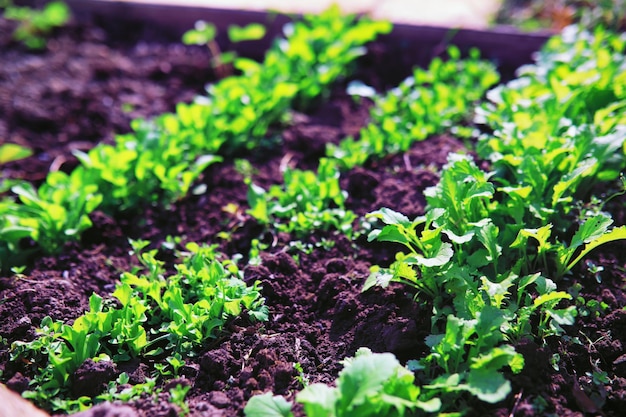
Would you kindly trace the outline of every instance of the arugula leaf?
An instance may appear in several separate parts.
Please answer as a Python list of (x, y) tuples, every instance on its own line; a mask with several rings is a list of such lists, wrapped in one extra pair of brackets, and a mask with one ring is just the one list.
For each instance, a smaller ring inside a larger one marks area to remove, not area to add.
[(249, 400), (244, 409), (244, 414), (248, 417), (292, 417), (291, 406), (293, 405), (280, 396), (274, 396), (270, 393), (254, 396)]

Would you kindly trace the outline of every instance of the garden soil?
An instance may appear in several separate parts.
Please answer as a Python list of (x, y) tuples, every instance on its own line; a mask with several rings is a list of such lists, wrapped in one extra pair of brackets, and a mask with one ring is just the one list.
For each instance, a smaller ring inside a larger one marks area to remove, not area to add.
[[(68, 244), (60, 255), (35, 259), (22, 275), (0, 277), (0, 367), (3, 383), (18, 393), (27, 389), (30, 375), (24, 363), (9, 361), (10, 342), (31, 339), (44, 316), (70, 322), (85, 311), (92, 291), (109, 298), (121, 273), (138, 264), (129, 253), (128, 239), (149, 239), (156, 249), (169, 236), (181, 236), (184, 240), (217, 245), (228, 256), (248, 253), (254, 238), (269, 245), (261, 254), (262, 264), (244, 268), (246, 282), (261, 281), (270, 316), (268, 323), (252, 323), (244, 317), (231, 320), (218, 338), (206, 343), (195, 356), (187, 358), (178, 378), (161, 384), (164, 394), (123, 405), (101, 404), (80, 416), (176, 416), (179, 410), (169, 402), (168, 389), (179, 384), (191, 386), (187, 396), (191, 416), (242, 416), (245, 403), (253, 395), (270, 391), (292, 400), (305, 380), (332, 384), (341, 368), (340, 361), (364, 345), (376, 352), (393, 352), (402, 362), (427, 354), (424, 338), (430, 333), (430, 305), (416, 303), (405, 287), (397, 286), (360, 292), (372, 264), (388, 265), (399, 248), (368, 242), (363, 235), (353, 241), (332, 233), (314, 233), (303, 242), (318, 247), (307, 253), (292, 247), (289, 236), (269, 234), (246, 213), (246, 185), (232, 160), (208, 168), (201, 179), (207, 192), (185, 198), (167, 207), (144, 206), (134, 212), (111, 216), (97, 211), (91, 216), (94, 224), (77, 243)], [(206, 49), (164, 42), (154, 35), (141, 40), (141, 27), (110, 32), (98, 27), (70, 26), (55, 33), (44, 52), (31, 52), (9, 39), (13, 23), (0, 19), (0, 140), (30, 146), (35, 154), (28, 159), (0, 166), (1, 176), (40, 183), (51, 169), (71, 170), (77, 164), (70, 151), (88, 149), (99, 141), (111, 142), (116, 133), (130, 132), (130, 120), (173, 111), (177, 102), (192, 100), (214, 78)], [(579, 316), (576, 325), (566, 328), (566, 336), (545, 341), (523, 341), (515, 348), (525, 356), (526, 366), (519, 375), (510, 375), (513, 389), (509, 399), (498, 404), (467, 403), (468, 416), (586, 415), (621, 416), (626, 406), (626, 245), (613, 243), (593, 252), (587, 260), (605, 269), (597, 278), (582, 264), (562, 285), (564, 290), (578, 282), (581, 296), (608, 304), (606, 310)], [(444, 134), (415, 144), (408, 153), (373, 162), (342, 175), (342, 187), (349, 195), (346, 207), (360, 215), (387, 206), (411, 217), (424, 213), (424, 188), (434, 185), (449, 152), (466, 149), (464, 142)], [(272, 133), (281, 140), (278, 148), (238, 156), (252, 161), (255, 182), (264, 187), (281, 182), (281, 167), (314, 169), (327, 144), (357, 133), (367, 122), (369, 101), (349, 98), (340, 84), (328, 100), (305, 114), (295, 113), (292, 124)], [(149, 376), (154, 363), (139, 360), (108, 366), (87, 361), (72, 375), (75, 396), (96, 394), (121, 372), (129, 373), (131, 382), (139, 383)], [(385, 54), (375, 43), (357, 75), (362, 81), (380, 87), (398, 82), (385, 78)], [(625, 224), (624, 199), (612, 201), (617, 224)], [(173, 252), (161, 248), (160, 258), (172, 261)], [(224, 210), (233, 203), (239, 210)], [(293, 366), (300, 363), (302, 376)], [(331, 240), (331, 248), (320, 247)]]

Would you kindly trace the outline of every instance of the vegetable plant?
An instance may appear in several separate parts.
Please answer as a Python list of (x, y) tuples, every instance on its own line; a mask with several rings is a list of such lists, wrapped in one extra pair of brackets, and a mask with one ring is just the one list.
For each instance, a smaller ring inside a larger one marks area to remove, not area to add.
[[(338, 377), (334, 388), (319, 383), (306, 386), (296, 397), (296, 402), (302, 405), (306, 416), (311, 417), (382, 416), (398, 416), (411, 415), (417, 409), (427, 412), (437, 412), (442, 404), (437, 398), (425, 401), (420, 400), (421, 389), (414, 384), (414, 375), (399, 363), (391, 353), (372, 353), (368, 348), (360, 348), (354, 357), (343, 361), (344, 367)], [(246, 417), (288, 417), (293, 416), (291, 403), (279, 396), (274, 397), (269, 393), (251, 398), (244, 410)]]
[(471, 115), (473, 104), (480, 99), (488, 88), (498, 81), (499, 76), (492, 64), (479, 59), (479, 50), (471, 50), (468, 58), (462, 60), (457, 47), (449, 47), (448, 52), (449, 58), (446, 62), (439, 58), (434, 58), (427, 69), (415, 68), (412, 76), (404, 80), (400, 85), (383, 96), (374, 98), (374, 105), (370, 112), (370, 123), (360, 131), (358, 138), (346, 138), (337, 145), (328, 144), (327, 155), (338, 159), (346, 169), (363, 164), (372, 157), (380, 158), (388, 154), (406, 151), (414, 142), (423, 140), (432, 135), (440, 133), (459, 125)]
[[(432, 334), (426, 341), (432, 352), (412, 366), (429, 382), (424, 388), (447, 398), (460, 391), (468, 391), (487, 403), (501, 401), (510, 391), (510, 383), (499, 373), (504, 366), (517, 373), (523, 366), (523, 360), (508, 343), (534, 336), (542, 338), (563, 333), (562, 326), (574, 323), (576, 306), (563, 306), (572, 295), (557, 289), (557, 283), (590, 251), (604, 243), (626, 238), (626, 226), (611, 228), (613, 221), (608, 214), (600, 211), (574, 212), (578, 200), (598, 182), (615, 179), (624, 165), (624, 134), (620, 119), (599, 125), (596, 113), (622, 99), (605, 80), (612, 79), (619, 84), (623, 71), (620, 64), (609, 64), (603, 76), (584, 79), (583, 91), (610, 91), (584, 107), (576, 106), (581, 89), (573, 89), (575, 95), (562, 94), (561, 83), (540, 81), (555, 67), (555, 77), (567, 74), (559, 54), (557, 40), (548, 45), (534, 68), (526, 71), (535, 75), (512, 81), (509, 88), (500, 87), (487, 95), (497, 105), (487, 104), (485, 114), (494, 133), (483, 135), (478, 152), (493, 161), (493, 171), (483, 171), (466, 155), (451, 155), (438, 184), (426, 190), (427, 212), (414, 220), (385, 208), (370, 214), (385, 225), (371, 232), (369, 239), (402, 244), (405, 249), (388, 268), (374, 267), (364, 289), (394, 281), (409, 284), (417, 290), (417, 297), (433, 305)], [(591, 47), (584, 50), (581, 42), (576, 50), (588, 62), (596, 62), (603, 53), (604, 32), (598, 32), (601, 40), (590, 42)], [(620, 39), (608, 43), (622, 50)], [(564, 85), (583, 79), (567, 77)]]
[[(286, 25), (283, 30), (289, 44), (279, 39), (266, 55), (266, 63), (278, 64), (283, 75), (297, 82), (299, 89), (294, 101), (294, 108), (303, 109), (311, 105), (316, 100), (326, 98), (330, 92), (329, 88), (331, 84), (350, 73), (356, 59), (366, 53), (365, 44), (375, 39), (377, 35), (390, 32), (392, 26), (389, 22), (379, 21), (372, 21), (365, 17), (357, 18), (352, 15), (343, 15), (338, 5), (334, 5), (318, 15), (305, 16), (302, 21), (295, 21)], [(244, 73), (249, 74), (245, 68)]]
[[(393, 242), (403, 247), (389, 267), (374, 266), (363, 290), (396, 281), (414, 287), (417, 299), (433, 308), (431, 335), (425, 339), (430, 352), (424, 357), (408, 362), (421, 384), (421, 399), (439, 400), (441, 412), (454, 412), (464, 407), (463, 393), (468, 393), (485, 402), (496, 403), (506, 398), (512, 389), (503, 372), (520, 372), (525, 362), (513, 345), (524, 338), (545, 338), (563, 333), (563, 327), (575, 323), (576, 305), (566, 304), (573, 296), (557, 286), (591, 250), (603, 244), (626, 237), (626, 226), (613, 227), (610, 215), (584, 201), (596, 183), (616, 180), (624, 166), (625, 127), (622, 112), (624, 69), (623, 63), (624, 38), (598, 29), (594, 35), (569, 29), (562, 37), (551, 40), (539, 56), (536, 65), (521, 69), (519, 78), (488, 93), (488, 102), (481, 107), (477, 121), (488, 125), (489, 131), (481, 136), (477, 153), (492, 163), (491, 169), (481, 169), (469, 155), (452, 154), (442, 170), (439, 184), (426, 190), (426, 213), (413, 220), (385, 207), (368, 215), (383, 224), (370, 232), (369, 241)], [(363, 163), (370, 155), (407, 149), (412, 135), (401, 136), (405, 142), (379, 140), (375, 146), (358, 145), (367, 134), (328, 150), (348, 167)], [(334, 389), (322, 385), (317, 393), (296, 396), (310, 415), (342, 415), (333, 409)], [(261, 410), (271, 415), (290, 416), (290, 405), (280, 398), (268, 395), (250, 400), (249, 416)], [(370, 114), (381, 111), (390, 101), (378, 101)], [(394, 126), (380, 137), (389, 139), (398, 128)], [(410, 104), (419, 109), (420, 101), (409, 100)], [(415, 126), (408, 122), (400, 122), (399, 126)], [(389, 125), (388, 117), (380, 120)]]
[[(102, 196), (95, 185), (85, 184), (80, 181), (80, 176), (75, 173), (68, 175), (59, 171), (50, 174), (43, 185), (37, 190), (30, 183), (22, 182), (10, 188), (19, 198), (19, 203), (9, 198), (0, 201), (0, 266), (0, 270), (8, 269), (10, 266), (24, 262), (26, 256), (41, 250), (47, 253), (58, 253), (64, 243), (76, 239), (85, 230), (91, 226), (91, 221), (87, 215), (102, 202)], [(30, 245), (28, 241), (37, 242), (39, 246)]]
[(28, 7), (21, 7), (15, 6), (11, 0), (7, 0), (1, 5), (5, 7), (3, 15), (6, 19), (18, 21), (19, 23), (13, 34), (14, 39), (31, 49), (41, 49), (45, 47), (47, 43), (46, 38), (54, 28), (64, 26), (68, 21), (70, 17), (70, 11), (67, 5), (62, 1), (53, 1), (46, 4), (42, 10), (38, 10)]
[[(363, 44), (391, 28), (389, 24), (360, 19), (356, 22), (353, 16), (342, 16), (335, 7), (319, 16), (306, 16), (303, 21), (291, 24), (285, 29), (286, 38), (275, 42), (267, 53), (263, 64), (240, 58), (236, 64), (243, 75), (227, 77), (208, 87), (208, 94), (189, 104), (179, 104), (175, 113), (162, 115), (150, 121), (136, 120), (132, 122), (133, 133), (117, 136), (113, 145), (101, 144), (86, 152), (74, 152), (81, 164), (67, 179), (52, 173), (48, 182), (67, 190), (52, 192), (48, 186), (39, 191), (29, 186), (16, 186), (13, 191), (20, 194), (21, 205), (9, 196), (0, 202), (0, 268), (7, 271), (12, 265), (24, 263), (33, 252), (55, 253), (69, 240), (77, 239), (82, 231), (89, 226), (89, 213), (97, 208), (109, 213), (138, 209), (141, 204), (169, 204), (186, 195), (206, 167), (238, 151), (255, 149), (269, 139), (271, 127), (286, 120), (292, 106), (309, 103), (318, 95), (327, 94), (330, 84), (346, 74), (346, 66), (364, 52)], [(230, 35), (240, 38), (247, 33), (235, 33), (235, 27)]]
[(26, 158), (32, 155), (32, 150), (26, 147), (16, 144), (11, 143), (8, 143), (0, 145), (0, 165), (10, 162)]
[(347, 194), (340, 188), (338, 166), (333, 160), (321, 158), (317, 172), (299, 170), (287, 168), (284, 173), (284, 183), (280, 185), (275, 185), (266, 190), (256, 185), (249, 179), (248, 201), (250, 206), (249, 213), (262, 224), (273, 225), (279, 231), (295, 234), (296, 238), (301, 238), (309, 234), (314, 230), (325, 230), (334, 229), (349, 235), (356, 216), (353, 212), (346, 210), (344, 204)]
[[(232, 74), (232, 69), (227, 66), (235, 61), (236, 56), (233, 52), (223, 53), (219, 45), (216, 40), (217, 30), (214, 24), (201, 20), (195, 23), (194, 28), (184, 33), (182, 39), (183, 43), (189, 45), (206, 45), (212, 54), (213, 65), (220, 79)], [(261, 39), (265, 36), (266, 32), (265, 26), (257, 23), (252, 23), (244, 27), (233, 25), (229, 26), (227, 31), (229, 40), (233, 43)]]
[[(156, 250), (143, 251), (148, 242), (131, 242), (145, 273), (125, 272), (112, 295), (117, 300), (106, 300), (94, 293), (90, 298), (89, 310), (70, 325), (47, 317), (42, 322), (38, 338), (29, 342), (14, 342), (12, 346), (12, 360), (29, 360), (36, 375), (31, 382), (31, 390), (24, 394), (46, 408), (70, 407), (75, 403), (66, 401), (71, 384), (70, 376), (85, 360), (123, 362), (135, 357), (157, 357), (164, 354), (172, 355), (169, 362), (174, 368), (180, 367), (181, 355), (191, 355), (206, 340), (217, 336), (228, 319), (246, 313), (251, 320), (267, 320), (268, 311), (260, 294), (259, 284), (246, 285), (238, 268), (231, 261), (220, 261), (214, 247), (202, 246), (192, 243), (186, 245), (187, 252), (177, 254), (183, 262), (176, 265), (174, 274), (167, 275), (162, 261), (156, 260)], [(88, 404), (88, 399), (83, 399), (81, 405)]]

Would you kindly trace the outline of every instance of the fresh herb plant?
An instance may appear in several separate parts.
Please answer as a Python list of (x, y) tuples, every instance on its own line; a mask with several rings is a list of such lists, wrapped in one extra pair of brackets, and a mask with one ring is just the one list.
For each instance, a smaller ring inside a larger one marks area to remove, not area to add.
[[(194, 350), (206, 340), (217, 336), (228, 319), (246, 313), (251, 320), (268, 320), (268, 311), (260, 294), (259, 283), (246, 286), (236, 265), (229, 261), (220, 261), (215, 248), (189, 243), (185, 253), (180, 253), (183, 262), (175, 266), (176, 273), (168, 276), (161, 261), (156, 260), (156, 250), (144, 251), (148, 242), (133, 242), (134, 249), (143, 267), (144, 273), (125, 272), (113, 293), (116, 302), (105, 300), (96, 294), (91, 295), (88, 311), (69, 325), (47, 317), (42, 322), (38, 338), (29, 342), (14, 342), (12, 346), (12, 360), (29, 360), (35, 375), (25, 396), (49, 409), (54, 409), (56, 404), (73, 405), (65, 401), (71, 385), (70, 375), (86, 360), (111, 360), (117, 363), (138, 357), (154, 357), (170, 353), (169, 363), (175, 371), (181, 366), (182, 355), (193, 355)], [(81, 405), (90, 404), (90, 399), (82, 399)]]
[[(217, 30), (214, 24), (201, 20), (195, 23), (194, 28), (184, 33), (182, 39), (183, 43), (189, 45), (206, 45), (211, 53), (213, 61), (213, 65), (219, 78), (223, 78), (232, 74), (232, 68), (228, 66), (235, 61), (236, 55), (232, 52), (223, 53), (216, 40)], [(265, 36), (266, 32), (265, 26), (257, 23), (252, 23), (244, 27), (233, 25), (229, 26), (227, 31), (229, 40), (233, 43), (261, 39)]]
[(321, 158), (317, 172), (298, 170), (287, 168), (284, 173), (284, 183), (280, 185), (273, 185), (269, 190), (265, 190), (249, 181), (248, 199), (250, 207), (249, 213), (262, 224), (273, 225), (279, 231), (295, 234), (296, 238), (301, 238), (309, 234), (314, 230), (325, 230), (334, 229), (349, 235), (357, 215), (345, 209), (344, 203), (347, 195), (340, 187), (338, 166), (333, 160)]
[(53, 1), (46, 4), (42, 10), (38, 10), (28, 7), (21, 7), (15, 6), (11, 0), (7, 0), (3, 5), (5, 8), (3, 14), (4, 18), (20, 22), (13, 34), (13, 38), (27, 47), (31, 49), (41, 49), (45, 47), (47, 43), (46, 38), (54, 28), (64, 26), (68, 21), (70, 17), (70, 11), (67, 5), (62, 1)]
[[(74, 152), (81, 164), (67, 179), (54, 172), (47, 181), (61, 190), (53, 191), (47, 186), (38, 191), (29, 186), (13, 186), (23, 204), (16, 203), (15, 198), (0, 200), (0, 268), (5, 271), (15, 264), (22, 264), (35, 252), (55, 253), (69, 240), (77, 239), (82, 231), (89, 226), (89, 213), (97, 208), (110, 213), (136, 209), (143, 204), (168, 204), (186, 195), (206, 167), (222, 160), (223, 156), (260, 146), (269, 139), (271, 126), (286, 120), (292, 106), (308, 104), (318, 95), (327, 94), (331, 83), (346, 75), (348, 64), (364, 52), (363, 45), (378, 34), (390, 31), (391, 25), (342, 15), (335, 7), (319, 16), (306, 16), (303, 21), (291, 24), (285, 29), (286, 38), (277, 41), (267, 53), (263, 64), (240, 58), (236, 63), (242, 75), (228, 77), (210, 86), (207, 95), (190, 104), (179, 104), (174, 114), (165, 114), (150, 121), (136, 120), (132, 122), (133, 133), (117, 136), (114, 145), (100, 144), (88, 152)], [(247, 30), (233, 28), (232, 37), (248, 36)]]
[[(344, 368), (340, 373), (334, 388), (319, 383), (306, 386), (296, 397), (296, 401), (303, 406), (305, 415), (309, 417), (386, 416), (398, 416), (413, 415), (413, 411), (418, 410), (425, 412), (437, 412), (441, 406), (439, 399), (421, 400), (421, 389), (414, 384), (414, 374), (402, 366), (391, 353), (372, 353), (368, 348), (360, 348), (354, 358), (348, 358), (343, 362)], [(251, 398), (244, 410), (246, 417), (292, 417), (291, 404), (282, 397), (265, 394)]]
[(16, 144), (11, 143), (8, 143), (0, 145), (0, 165), (10, 162), (26, 158), (32, 155), (32, 150), (26, 147)]
[(449, 58), (446, 62), (439, 58), (434, 59), (427, 70), (419, 68), (414, 69), (413, 75), (402, 82), (398, 87), (381, 97), (374, 97), (374, 105), (370, 113), (370, 123), (360, 131), (358, 139), (350, 138), (345, 139), (338, 145), (328, 145), (327, 155), (339, 159), (345, 169), (364, 164), (371, 157), (380, 158), (388, 154), (406, 151), (414, 142), (423, 140), (432, 135), (444, 132), (468, 120), (472, 112), (473, 104), (481, 98), (487, 89), (499, 80), (499, 76), (492, 64), (479, 59), (479, 52), (473, 49), (467, 59), (461, 59), (460, 52), (457, 47), (449, 47), (448, 52)]

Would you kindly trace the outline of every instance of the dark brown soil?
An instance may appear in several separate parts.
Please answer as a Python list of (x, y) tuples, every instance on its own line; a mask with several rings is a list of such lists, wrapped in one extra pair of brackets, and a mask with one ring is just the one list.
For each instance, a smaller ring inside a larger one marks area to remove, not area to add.
[[(338, 362), (364, 345), (378, 352), (391, 351), (403, 361), (421, 356), (428, 350), (423, 341), (430, 328), (430, 310), (413, 302), (403, 286), (359, 292), (372, 264), (390, 263), (394, 249), (327, 233), (313, 233), (305, 243), (334, 240), (331, 250), (316, 249), (310, 255), (289, 248), (290, 236), (265, 237), (273, 245), (262, 254), (262, 265), (245, 268), (245, 280), (260, 280), (271, 315), (267, 323), (251, 324), (243, 319), (232, 320), (221, 337), (203, 347), (197, 357), (189, 358), (178, 380), (161, 382), (161, 387), (189, 384), (190, 416), (241, 416), (246, 401), (254, 394), (270, 391), (291, 398), (301, 387), (293, 364), (298, 362), (311, 382), (333, 382), (341, 366)], [(100, 140), (110, 141), (115, 133), (128, 131), (131, 118), (153, 116), (173, 109), (177, 101), (190, 101), (212, 77), (206, 50), (173, 44), (107, 42), (109, 34), (98, 28), (71, 27), (56, 34), (45, 52), (32, 53), (9, 41), (10, 23), (0, 19), (0, 139), (33, 147), (34, 157), (0, 167), (3, 176), (40, 182), (51, 168), (72, 168), (71, 150), (88, 148)], [(205, 195), (187, 197), (168, 208), (144, 207), (135, 215), (111, 217), (97, 211), (92, 216), (94, 225), (78, 243), (68, 244), (61, 256), (36, 259), (23, 276), (0, 276), (1, 379), (15, 392), (25, 391), (30, 377), (22, 363), (9, 362), (10, 342), (31, 339), (43, 316), (70, 321), (86, 311), (92, 291), (108, 297), (121, 273), (137, 263), (128, 253), (128, 238), (151, 240), (156, 248), (170, 234), (201, 243), (217, 243), (227, 255), (247, 254), (252, 241), (263, 231), (243, 210), (233, 215), (221, 209), (230, 203), (246, 208), (246, 187), (232, 160), (209, 168), (201, 180), (208, 186)], [(582, 297), (606, 302), (608, 309), (582, 317), (562, 337), (543, 346), (527, 340), (516, 347), (526, 358), (526, 368), (513, 378), (513, 396), (496, 406), (468, 404), (468, 415), (520, 416), (541, 415), (575, 416), (592, 415), (621, 416), (626, 405), (626, 268), (625, 245), (614, 244), (594, 253), (589, 259), (604, 269), (600, 283), (582, 267), (563, 288), (580, 283)], [(454, 137), (440, 136), (416, 144), (406, 155), (390, 157), (343, 174), (342, 187), (349, 192), (348, 208), (361, 215), (384, 206), (415, 216), (424, 211), (423, 189), (438, 182), (437, 172), (449, 152), (465, 147)], [(240, 155), (251, 159), (258, 172), (254, 179), (263, 186), (280, 181), (279, 166), (286, 163), (297, 168), (313, 168), (326, 144), (354, 134), (367, 122), (368, 104), (354, 102), (339, 85), (330, 101), (307, 114), (296, 115), (294, 124), (282, 132), (282, 148), (260, 155)], [(76, 395), (91, 395), (121, 372), (128, 372), (134, 382), (146, 379), (147, 364), (139, 362), (107, 367), (87, 361), (75, 374)], [(174, 416), (177, 412), (164, 393), (156, 401), (149, 399), (122, 406), (101, 405), (83, 415)], [(609, 383), (593, 383), (593, 371), (605, 370)], [(589, 398), (603, 400), (602, 413), (589, 405)], [(232, 230), (230, 240), (218, 238), (219, 231)], [(550, 361), (557, 352), (561, 358), (556, 369)], [(616, 215), (623, 225), (624, 213)]]

